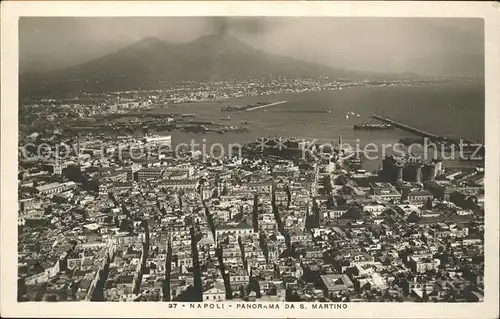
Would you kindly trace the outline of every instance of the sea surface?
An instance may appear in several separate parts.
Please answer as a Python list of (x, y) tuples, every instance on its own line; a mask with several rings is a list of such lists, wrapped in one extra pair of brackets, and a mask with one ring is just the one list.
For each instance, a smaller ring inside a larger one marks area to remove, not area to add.
[[(277, 136), (296, 137), (326, 143), (336, 143), (341, 135), (343, 142), (354, 146), (359, 144), (362, 148), (369, 143), (377, 145), (396, 143), (400, 138), (413, 136), (412, 134), (398, 129), (365, 131), (353, 130), (352, 125), (371, 121), (370, 116), (375, 113), (439, 135), (463, 138), (484, 142), (484, 124), (485, 96), (483, 83), (455, 82), (412, 86), (372, 87), (351, 88), (335, 91), (328, 91), (293, 93), (286, 93), (269, 96), (254, 96), (214, 102), (201, 102), (170, 105), (166, 107), (150, 110), (155, 113), (196, 113), (196, 120), (209, 120), (227, 125), (242, 126), (249, 128), (249, 132), (220, 134), (216, 133), (200, 134), (177, 132), (162, 132), (172, 136), (173, 144), (189, 143), (193, 140), (209, 148), (214, 143), (225, 145), (232, 143), (244, 143), (255, 140), (260, 137)], [(229, 105), (243, 105), (259, 102), (275, 102), (287, 101), (288, 102), (259, 110), (243, 112), (221, 112), (221, 107)], [(365, 168), (371, 170), (380, 166), (380, 160), (372, 160), (364, 164)], [(359, 113), (360, 117), (352, 116), (346, 119), (347, 112)], [(330, 113), (307, 113), (302, 111), (330, 111)], [(466, 165), (466, 162), (451, 161), (455, 165)], [(245, 126), (244, 121), (251, 122)]]

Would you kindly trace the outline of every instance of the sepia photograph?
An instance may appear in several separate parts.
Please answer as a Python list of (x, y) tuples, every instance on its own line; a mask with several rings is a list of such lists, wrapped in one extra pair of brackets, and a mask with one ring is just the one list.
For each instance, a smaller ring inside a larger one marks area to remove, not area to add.
[[(141, 302), (153, 303), (156, 316), (217, 315), (268, 317), (361, 316), (360, 309), (372, 309), (377, 318), (376, 307), (400, 307), (394, 316), (433, 316), (431, 309), (456, 309), (457, 316), (498, 316), (498, 257), (498, 111), (488, 98), (500, 100), (491, 94), (499, 73), (489, 79), (485, 14), (467, 16), (425, 15), (277, 15), (263, 9), (250, 15), (211, 12), (208, 2), (204, 14), (168, 14), (151, 9), (153, 16), (79, 15), (77, 10), (68, 15), (21, 14), (14, 20), (15, 72), (7, 78), (2, 70), (2, 109), (2, 163), (9, 155), (9, 169), (2, 165), (2, 235), (9, 231), (9, 282), (17, 282), (2, 291), (22, 311), (24, 305), (64, 309), (66, 315), (76, 316), (75, 308), (140, 309)], [(12, 87), (15, 91), (6, 105), (3, 94)], [(6, 183), (5, 169), (15, 179)], [(2, 38), (2, 65), (6, 56)], [(2, 266), (2, 282), (7, 274)]]

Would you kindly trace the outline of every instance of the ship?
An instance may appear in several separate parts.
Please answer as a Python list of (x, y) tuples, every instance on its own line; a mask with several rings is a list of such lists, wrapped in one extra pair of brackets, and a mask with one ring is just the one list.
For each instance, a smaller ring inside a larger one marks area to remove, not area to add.
[(364, 123), (362, 124), (357, 124), (353, 125), (353, 129), (356, 130), (378, 130), (393, 129), (393, 127), (391, 124), (387, 124), (369, 123)]
[(362, 116), (358, 113), (352, 112), (354, 111), (349, 111), (348, 113), (347, 111), (346, 118), (346, 119), (350, 119), (348, 118), (352, 116), (354, 117), (355, 116), (359, 118), (360, 117)]
[(231, 106), (224, 106), (221, 108), (221, 112), (230, 112), (241, 111), (245, 110), (246, 107), (244, 106), (238, 105), (235, 105)]

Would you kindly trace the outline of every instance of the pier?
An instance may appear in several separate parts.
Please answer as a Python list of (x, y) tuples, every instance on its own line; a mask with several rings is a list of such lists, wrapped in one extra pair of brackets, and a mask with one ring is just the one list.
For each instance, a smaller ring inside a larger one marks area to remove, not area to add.
[(479, 147), (479, 151), (478, 154), (484, 155), (485, 151), (485, 147), (483, 143), (469, 139), (451, 139), (445, 136), (439, 136), (423, 130), (407, 125), (403, 123), (380, 116), (376, 115), (372, 115), (373, 119), (381, 121), (381, 122), (390, 124), (394, 127), (401, 129), (420, 136), (429, 138), (432, 141), (444, 143), (448, 145), (458, 145), (462, 143), (467, 146), (472, 147)]
[(439, 136), (431, 133), (399, 122), (383, 117), (376, 115), (372, 115), (372, 118), (388, 124), (390, 124), (395, 127), (412, 133), (420, 136), (427, 137), (433, 139), (438, 139), (443, 138)]
[(255, 110), (272, 106), (282, 104), (287, 103), (287, 101), (278, 101), (280, 102), (276, 102), (268, 104), (258, 106), (249, 108), (244, 111), (250, 111)]

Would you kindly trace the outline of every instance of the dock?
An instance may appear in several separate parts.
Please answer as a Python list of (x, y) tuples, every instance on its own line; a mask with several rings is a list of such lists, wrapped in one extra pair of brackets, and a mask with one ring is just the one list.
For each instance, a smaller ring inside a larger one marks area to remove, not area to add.
[(390, 124), (395, 127), (400, 129), (405, 130), (414, 134), (432, 139), (437, 139), (441, 138), (441, 137), (432, 133), (416, 128), (411, 126), (391, 119), (376, 115), (372, 115), (372, 118), (388, 124)]
[(244, 111), (251, 111), (255, 110), (272, 106), (282, 104), (287, 103), (287, 101), (278, 101), (280, 102), (276, 102), (267, 104), (254, 107), (249, 108)]
[(453, 144), (458, 145), (461, 141), (466, 145), (480, 147), (480, 154), (484, 154), (484, 149), (485, 147), (483, 143), (469, 139), (451, 139), (445, 136), (441, 136), (422, 130), (400, 122), (384, 117), (376, 115), (372, 115), (372, 118), (381, 122), (390, 124), (394, 127), (407, 131), (416, 135), (429, 138), (432, 141), (439, 141), (444, 142), (448, 144)]

